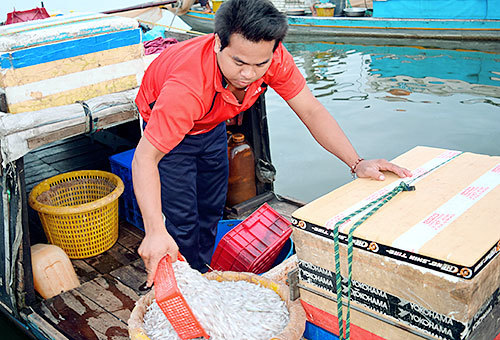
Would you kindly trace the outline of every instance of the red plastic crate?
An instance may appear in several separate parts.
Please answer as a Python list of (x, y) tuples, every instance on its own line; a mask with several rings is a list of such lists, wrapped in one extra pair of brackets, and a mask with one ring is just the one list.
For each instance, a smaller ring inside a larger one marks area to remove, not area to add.
[(225, 234), (218, 244), (216, 249), (212, 258), (211, 266), (214, 270), (227, 271), (250, 272), (258, 274), (265, 272), (271, 267), (292, 232), (289, 221), (274, 210), (266, 203), (265, 203), (237, 226)]

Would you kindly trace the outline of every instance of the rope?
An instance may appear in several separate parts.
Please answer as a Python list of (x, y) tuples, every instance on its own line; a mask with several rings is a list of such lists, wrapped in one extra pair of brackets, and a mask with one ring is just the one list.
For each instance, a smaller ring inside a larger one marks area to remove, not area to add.
[(367, 212), (364, 216), (353, 225), (349, 231), (348, 238), (348, 254), (347, 258), (348, 262), (348, 288), (346, 326), (346, 332), (345, 339), (350, 340), (350, 309), (351, 295), (352, 273), (353, 243), (353, 234), (357, 227), (365, 221), (395, 196), (402, 191), (411, 191), (415, 190), (415, 186), (409, 186), (404, 182), (402, 182), (391, 191), (366, 205), (336, 223), (334, 229), (334, 244), (335, 264), (336, 284), (337, 306), (337, 312), (339, 328), (339, 340), (344, 340), (343, 324), (342, 297), (342, 281), (340, 269), (339, 238), (339, 227), (346, 222), (360, 213), (370, 208), (378, 203), (376, 207)]
[[(377, 212), (380, 208), (401, 192), (406, 191), (414, 191), (416, 187), (409, 185), (419, 178), (449, 162), (462, 154), (462, 152), (437, 165), (425, 172), (408, 181), (408, 183), (403, 181), (391, 191), (360, 208), (336, 223), (333, 230), (334, 236), (334, 247), (335, 265), (336, 287), (337, 313), (339, 330), (339, 340), (350, 340), (350, 312), (352, 280), (353, 244), (353, 235), (355, 230), (371, 216)], [(340, 266), (339, 241), (339, 228), (340, 226), (364, 211), (368, 211), (349, 229), (348, 235), (347, 252), (348, 271), (347, 288), (347, 301), (346, 330), (344, 339), (343, 321), (342, 280)]]
[(81, 104), (86, 118), (85, 123), (85, 133), (88, 134), (93, 134), (96, 130), (97, 132), (97, 127), (94, 123), (94, 120), (92, 116), (92, 112), (89, 107), (87, 103), (83, 101), (77, 101), (75, 102)]

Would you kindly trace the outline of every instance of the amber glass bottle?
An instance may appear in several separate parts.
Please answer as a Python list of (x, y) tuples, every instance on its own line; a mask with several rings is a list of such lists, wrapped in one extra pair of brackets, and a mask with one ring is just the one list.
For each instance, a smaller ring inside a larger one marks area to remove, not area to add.
[(239, 133), (234, 133), (231, 138), (231, 141), (228, 147), (229, 167), (228, 193), (227, 196), (227, 205), (232, 206), (256, 196), (255, 173), (255, 166), (254, 155), (250, 145), (246, 142), (243, 134)]

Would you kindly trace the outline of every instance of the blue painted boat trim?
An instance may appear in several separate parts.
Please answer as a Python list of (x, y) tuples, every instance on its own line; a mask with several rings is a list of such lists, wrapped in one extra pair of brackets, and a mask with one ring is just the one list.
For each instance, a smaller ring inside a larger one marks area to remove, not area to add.
[[(290, 26), (299, 26), (321, 28), (355, 28), (378, 29), (396, 29), (443, 30), (472, 30), (499, 31), (500, 35), (500, 20), (477, 20), (455, 19), (388, 19), (368, 17), (360, 18), (336, 17), (288, 16), (288, 22)], [(206, 13), (191, 10), (184, 15), (202, 20), (214, 21), (214, 13)]]
[(0, 62), (1, 68), (20, 68), (77, 56), (137, 44), (141, 42), (141, 33), (140, 29), (128, 30), (98, 35), (79, 39), (66, 41), (54, 44), (44, 45), (2, 54), (0, 57)]
[[(9, 51), (12, 51), (38, 45), (53, 43), (58, 43), (67, 40), (86, 37), (99, 34), (104, 34), (138, 28), (130, 25), (123, 27), (118, 28), (110, 25), (105, 25), (106, 21), (109, 21), (108, 18), (99, 18), (101, 19), (91, 21), (103, 21), (104, 24), (101, 26), (88, 28), (88, 29), (78, 32), (78, 36), (75, 37), (74, 32), (70, 33), (67, 31), (65, 32), (63, 31), (55, 37), (35, 41), (27, 44), (13, 45), (9, 47)], [(21, 34), (29, 34), (37, 30), (41, 30), (54, 27), (54, 25), (50, 26), (46, 26), (33, 28), (34, 29), (23, 30)], [(73, 25), (76, 23), (81, 23), (78, 21), (73, 21), (71, 22), (65, 22), (57, 25), (58, 28), (61, 27)], [(20, 33), (19, 31), (11, 34)]]
[(357, 27), (362, 28), (385, 29), (396, 29), (449, 30), (496, 30), (500, 31), (500, 20), (463, 20), (451, 19), (447, 20), (431, 19), (426, 20), (418, 19), (392, 19), (364, 18), (343, 18), (305, 17), (291, 16), (287, 18), (290, 25), (319, 27), (330, 28), (353, 28)]

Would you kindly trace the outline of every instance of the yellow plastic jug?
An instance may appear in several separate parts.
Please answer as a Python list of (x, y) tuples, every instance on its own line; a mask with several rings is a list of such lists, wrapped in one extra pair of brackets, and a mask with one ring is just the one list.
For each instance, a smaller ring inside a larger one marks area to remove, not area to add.
[(59, 247), (55, 245), (45, 244), (36, 244), (31, 247), (31, 254), (33, 274), (34, 284), (35, 289), (45, 300), (66, 291), (78, 287), (80, 284), (71, 262), (67, 254)]

